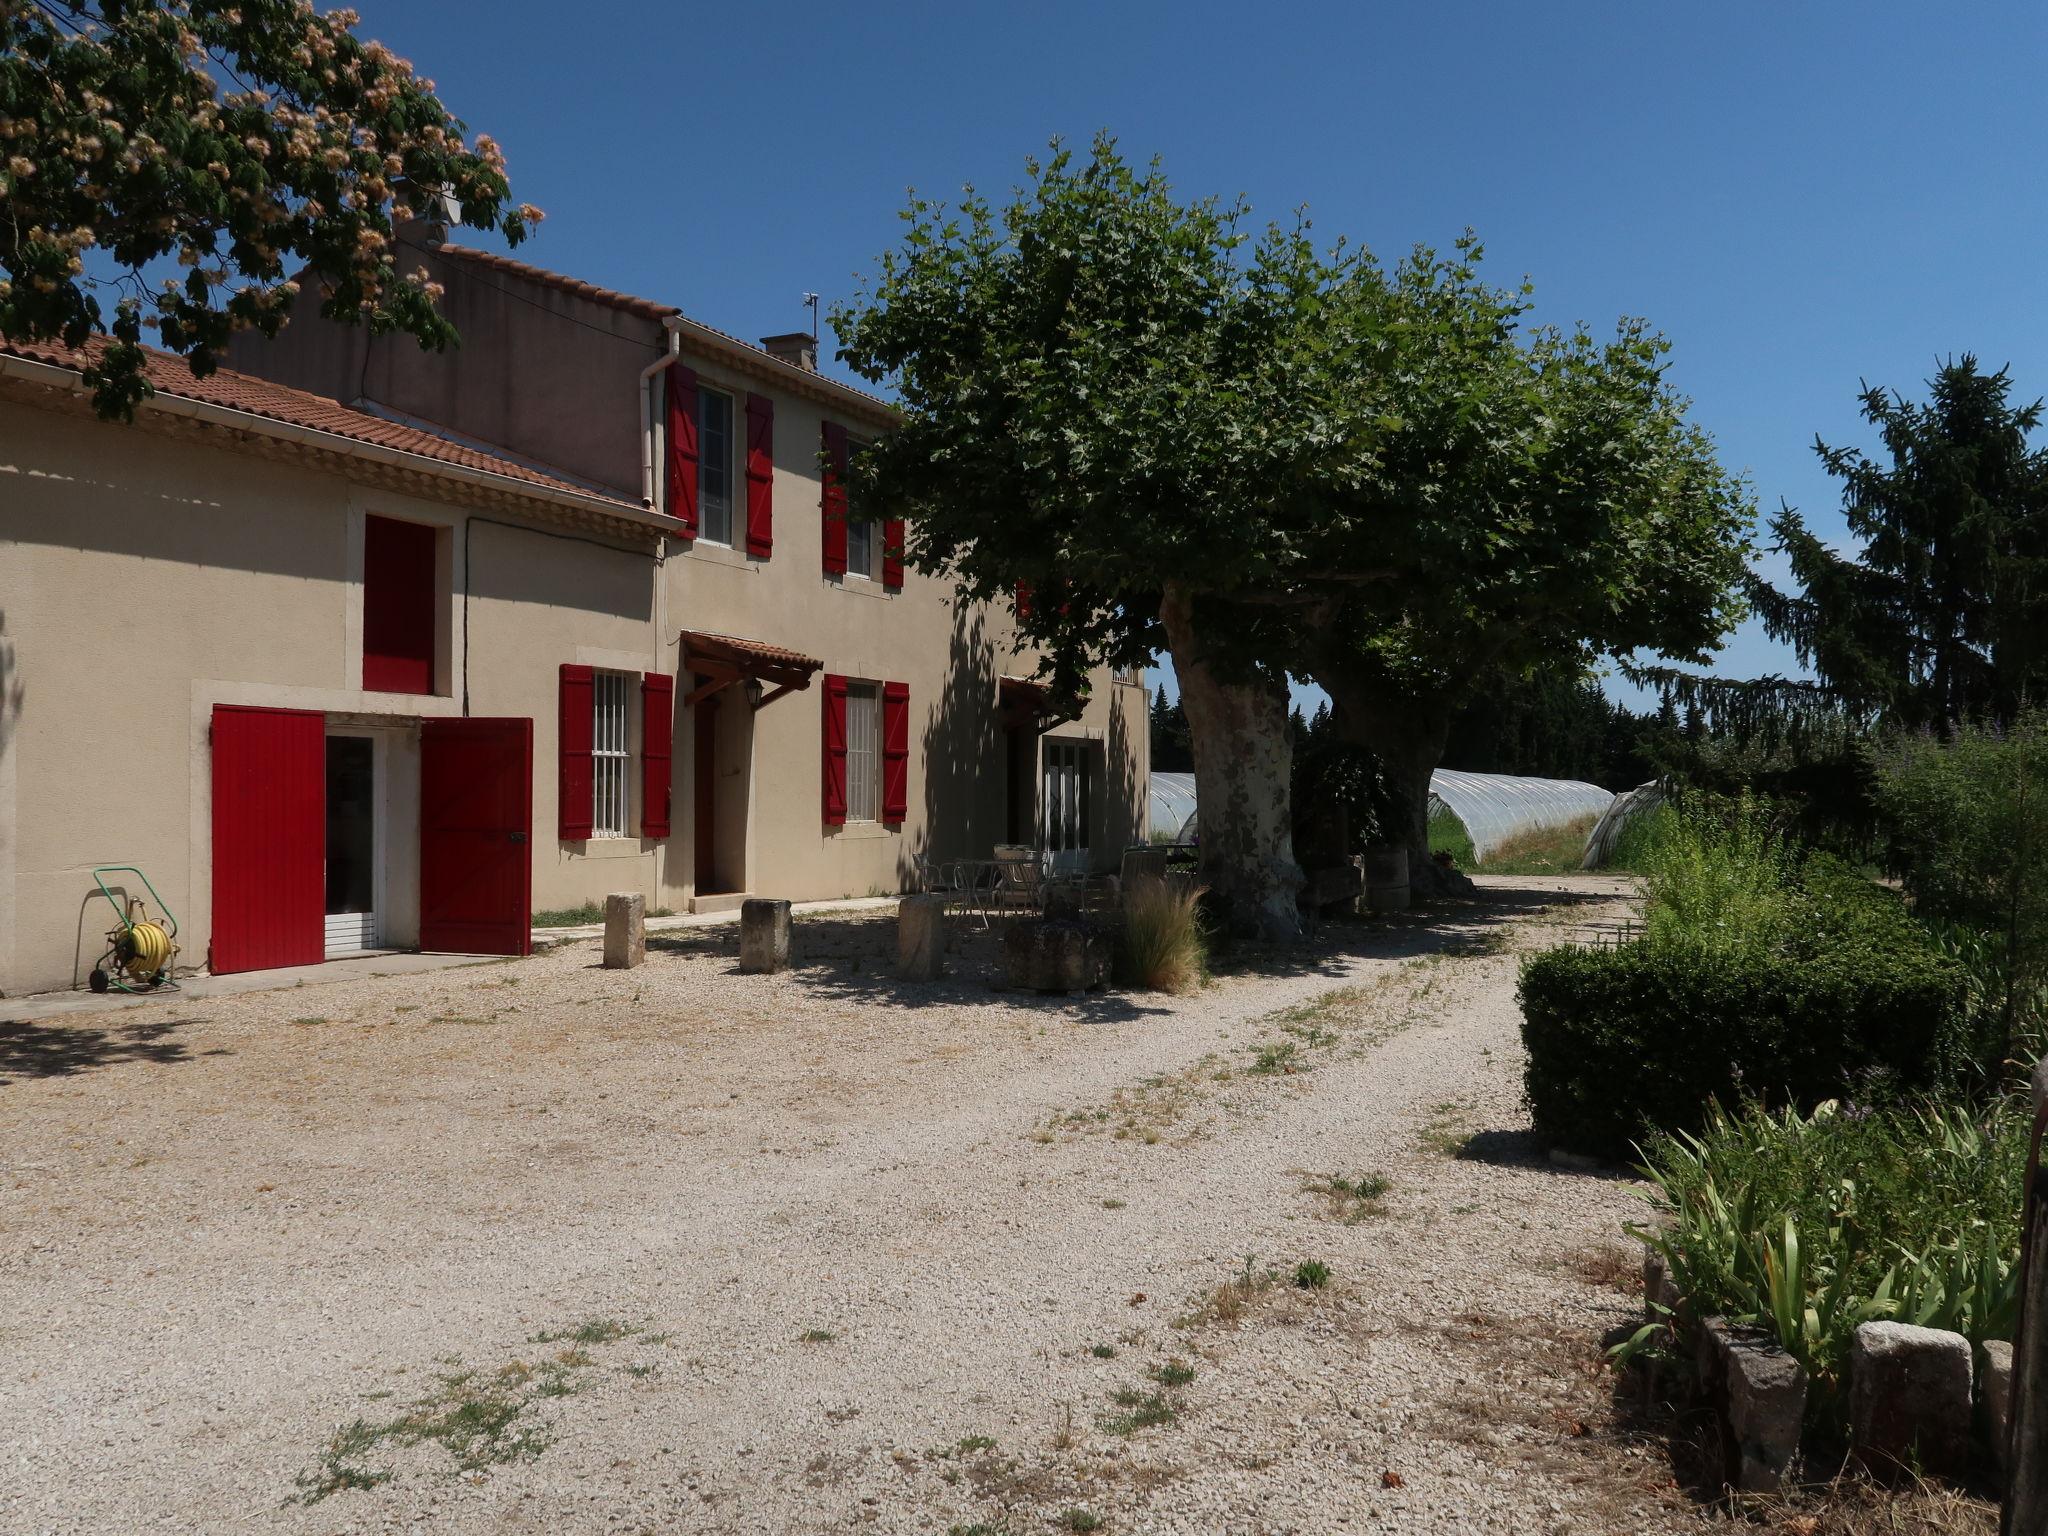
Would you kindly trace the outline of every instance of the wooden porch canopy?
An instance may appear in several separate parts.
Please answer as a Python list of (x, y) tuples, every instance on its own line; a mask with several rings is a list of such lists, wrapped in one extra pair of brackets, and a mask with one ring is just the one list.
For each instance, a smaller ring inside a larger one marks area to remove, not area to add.
[(998, 721), (1005, 730), (1029, 730), (1041, 733), (1059, 723), (1064, 717), (1055, 705), (1050, 691), (1044, 684), (1032, 679), (1003, 676), (999, 678)]
[(822, 668), (822, 661), (785, 648), (745, 638), (698, 632), (684, 632), (680, 639), (683, 669), (700, 679), (683, 701), (690, 706), (736, 683), (748, 682), (769, 685), (771, 689), (752, 703), (756, 710), (791, 692), (809, 688), (812, 676)]

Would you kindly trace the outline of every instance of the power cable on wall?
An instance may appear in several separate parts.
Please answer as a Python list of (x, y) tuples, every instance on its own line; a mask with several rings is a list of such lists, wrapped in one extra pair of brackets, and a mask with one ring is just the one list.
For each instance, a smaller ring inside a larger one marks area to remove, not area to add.
[(471, 713), (469, 678), (470, 636), (469, 625), (469, 605), (473, 585), (471, 527), (480, 523), (558, 540), (592, 545), (631, 558), (647, 558), (659, 570), (665, 560), (665, 547), (649, 552), (628, 548), (589, 536), (566, 533), (525, 524), (475, 515), (465, 518), (463, 534), (463, 580), (461, 617), (462, 663), (462, 714), (466, 719)]

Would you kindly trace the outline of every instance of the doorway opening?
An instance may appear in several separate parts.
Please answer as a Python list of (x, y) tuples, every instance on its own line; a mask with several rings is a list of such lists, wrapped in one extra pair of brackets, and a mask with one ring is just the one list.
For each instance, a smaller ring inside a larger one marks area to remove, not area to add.
[(380, 911), (383, 891), (382, 756), (378, 739), (368, 734), (329, 733), (325, 743), (325, 890), (323, 952), (327, 958), (377, 948), (381, 939)]
[(693, 910), (703, 911), (705, 898), (742, 895), (747, 891), (747, 849), (753, 713), (744, 690), (727, 689), (698, 699), (693, 705), (692, 822)]
[(1090, 744), (1084, 741), (1047, 740), (1043, 755), (1045, 848), (1054, 873), (1086, 873), (1090, 867), (1090, 831), (1093, 801), (1090, 766)]

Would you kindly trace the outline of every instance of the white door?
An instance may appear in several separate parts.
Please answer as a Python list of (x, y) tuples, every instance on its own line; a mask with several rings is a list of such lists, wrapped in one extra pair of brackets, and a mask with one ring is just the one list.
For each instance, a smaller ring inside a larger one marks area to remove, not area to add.
[(326, 739), (326, 781), (325, 954), (330, 957), (375, 949), (381, 940), (379, 916), (383, 883), (383, 741), (371, 733), (330, 732)]
[(1091, 802), (1086, 742), (1049, 740), (1044, 745), (1044, 815), (1045, 845), (1051, 870), (1059, 874), (1084, 873), (1090, 868), (1089, 829)]

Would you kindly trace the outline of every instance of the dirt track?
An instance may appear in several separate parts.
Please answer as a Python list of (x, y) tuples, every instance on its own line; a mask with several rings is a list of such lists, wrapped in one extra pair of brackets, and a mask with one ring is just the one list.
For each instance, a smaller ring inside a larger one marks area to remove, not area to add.
[[(1018, 999), (969, 976), (901, 987), (880, 968), (887, 929), (869, 919), (801, 922), (798, 969), (774, 979), (737, 976), (731, 929), (678, 934), (640, 972), (602, 972), (590, 943), (529, 960), (0, 1029), (0, 1187), (1, 1530), (126, 1530), (1051, 1531), (1098, 1515), (1102, 1531), (1658, 1531), (1691, 1523), (1662, 1466), (1611, 1429), (1593, 1343), (1632, 1309), (1611, 1244), (1639, 1204), (1626, 1184), (1552, 1168), (1523, 1134), (1513, 952), (1621, 911), (1616, 881), (1579, 878), (1488, 881), (1492, 899), (1447, 921), (1340, 930), (1315, 957), (1224, 978), (1195, 998)], [(1391, 1181), (1377, 1200), (1327, 1187), (1369, 1173)], [(1302, 1261), (1327, 1265), (1327, 1286), (1292, 1284)]]

